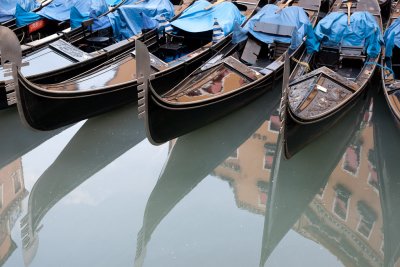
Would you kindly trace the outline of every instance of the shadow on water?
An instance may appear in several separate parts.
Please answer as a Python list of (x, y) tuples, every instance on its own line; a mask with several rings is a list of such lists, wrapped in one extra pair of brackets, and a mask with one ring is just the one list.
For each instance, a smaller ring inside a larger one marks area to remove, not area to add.
[(400, 215), (399, 211), (400, 203), (400, 164), (399, 159), (400, 137), (400, 130), (396, 126), (386, 102), (381, 93), (376, 99), (374, 107), (374, 115), (373, 120), (375, 125), (374, 130), (374, 140), (376, 144), (376, 160), (379, 178), (380, 192), (382, 207), (382, 211), (384, 219), (383, 224), (383, 231), (385, 238), (383, 250), (385, 255), (385, 266), (399, 266), (400, 248), (400, 234), (399, 230), (400, 220)]
[(42, 174), (34, 185), (29, 196), (28, 209), (27, 215), (21, 221), (21, 236), (23, 237), (24, 259), (25, 265), (28, 265), (33, 259), (38, 248), (38, 237), (37, 233), (40, 229), (39, 225), (41, 220), (50, 209), (60, 200), (65, 196), (100, 170), (140, 142), (145, 139), (145, 133), (142, 121), (139, 121), (135, 115), (137, 107), (135, 105), (122, 108), (112, 113), (110, 113), (88, 120), (73, 137), (48, 169)]
[(359, 133), (363, 126), (363, 120), (365, 112), (369, 106), (370, 100), (369, 95), (365, 101), (359, 101), (346, 116), (341, 119), (332, 129), (305, 147), (289, 160), (285, 160), (283, 154), (283, 145), (280, 140), (278, 145), (278, 149), (274, 163), (271, 182), (269, 183), (267, 208), (266, 209), (261, 253), (260, 266), (264, 266), (271, 254), (278, 244), (301, 217), (315, 197), (324, 188), (344, 154), (349, 145)]
[(269, 118), (270, 114), (277, 110), (280, 99), (280, 90), (271, 90), (256, 101), (244, 107), (232, 114), (205, 127), (181, 137), (177, 139), (175, 145), (170, 141), (171, 150), (162, 172), (147, 202), (143, 220), (143, 225), (138, 235), (137, 248), (135, 260), (135, 266), (142, 266), (146, 253), (146, 246), (150, 239), (153, 232), (167, 214), (194, 188), (238, 147), (257, 130), (264, 121)]
[(19, 158), (45, 141), (49, 139), (60, 132), (64, 129), (59, 129), (54, 131), (42, 132), (32, 130), (23, 125), (20, 119), (17, 109), (14, 107), (4, 110), (0, 110), (0, 120), (1, 124), (0, 141), (1, 146), (0, 153), (0, 169), (10, 163)]

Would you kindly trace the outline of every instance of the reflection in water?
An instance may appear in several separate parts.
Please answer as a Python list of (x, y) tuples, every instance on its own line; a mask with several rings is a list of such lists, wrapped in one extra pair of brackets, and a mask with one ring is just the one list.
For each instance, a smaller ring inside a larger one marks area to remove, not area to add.
[(15, 107), (8, 109), (4, 110), (0, 110), (1, 131), (0, 132), (0, 168), (1, 168), (17, 159), (26, 153), (39, 145), (48, 139), (62, 131), (62, 129), (60, 129), (53, 131), (42, 132), (30, 130), (23, 125), (19, 117), (18, 112)]
[(28, 193), (25, 187), (22, 169), (21, 159), (17, 159), (1, 169), (0, 170), (0, 267), (4, 264), (17, 247), (14, 241), (11, 237), (11, 231), (21, 213), (21, 203), (22, 201)]
[(373, 119), (374, 125), (374, 140), (376, 143), (376, 149), (375, 160), (377, 165), (380, 189), (382, 205), (382, 210), (384, 218), (383, 223), (383, 232), (385, 239), (383, 249), (385, 257), (384, 261), (386, 266), (400, 266), (400, 234), (399, 230), (400, 220), (400, 214), (398, 210), (400, 206), (400, 183), (398, 150), (400, 147), (400, 130), (396, 127), (391, 114), (383, 96), (380, 94), (374, 106), (374, 115)]
[(323, 246), (334, 255), (346, 266), (383, 266), (383, 239), (377, 174), (374, 158), (373, 129), (371, 121), (372, 113), (372, 101), (365, 100), (358, 103), (349, 115), (345, 118), (328, 133), (318, 139), (290, 160), (281, 159), (281, 147), (277, 147), (279, 123), (278, 116), (273, 116), (226, 160), (215, 170), (215, 174), (233, 184), (236, 202), (238, 206), (255, 213), (265, 214), (265, 221), (260, 266), (264, 266), (272, 252), (290, 229)]
[[(238, 221), (249, 219), (264, 230), (254, 227), (251, 232), (242, 231), (241, 241), (258, 234), (260, 241), (254, 241), (255, 247), (248, 248), (255, 252), (260, 266), (272, 266), (277, 255), (290, 255), (287, 245), (294, 246), (293, 235), (304, 244), (313, 243), (318, 252), (312, 251), (311, 257), (318, 258), (320, 250), (331, 255), (336, 265), (340, 263), (346, 266), (399, 266), (400, 251), (399, 214), (397, 210), (400, 205), (400, 181), (397, 152), (400, 142), (400, 131), (395, 127), (382, 95), (363, 99), (334, 127), (289, 160), (282, 159), (277, 108), (279, 100), (279, 89), (229, 116), (170, 143), (170, 154), (162, 172), (148, 199), (146, 191), (141, 195), (131, 193), (136, 191), (119, 192), (133, 195), (139, 206), (147, 200), (142, 226), (139, 221), (142, 214), (134, 213), (136, 209), (127, 209), (138, 220), (127, 224), (128, 230), (116, 230), (111, 235), (121, 233), (122, 243), (134, 242), (134, 235), (138, 233), (135, 260), (132, 254), (122, 255), (138, 266), (155, 261), (146, 256), (146, 249), (155, 229), (158, 237), (165, 235), (162, 231), (174, 231), (158, 226), (163, 220), (163, 226), (174, 221), (170, 213), (205, 177), (227, 181), (232, 189), (234, 197), (229, 197), (241, 209), (249, 212), (238, 212)], [(14, 265), (12, 260), (21, 254), (12, 252), (21, 248), (26, 265), (30, 264), (38, 251), (35, 263), (41, 266), (40, 259), (48, 257), (49, 246), (56, 246), (43, 236), (58, 236), (59, 227), (39, 226), (45, 216), (65, 218), (64, 209), (52, 208), (64, 197), (144, 138), (142, 122), (136, 120), (135, 107), (127, 107), (116, 112), (107, 114), (87, 121), (70, 141), (54, 162), (36, 182), (29, 197), (27, 214), (21, 221), (21, 247), (15, 229), (10, 233), (21, 213), (21, 202), (27, 193), (22, 175), (22, 166), (18, 155), (45, 140), (46, 136), (31, 139), (18, 153), (5, 154), (3, 167), (0, 171), (0, 264)], [(109, 248), (96, 239), (83, 240), (82, 245), (87, 248), (78, 258), (85, 264), (99, 247), (92, 246), (94, 242), (99, 243), (104, 252)], [(109, 221), (122, 219), (101, 202), (96, 209), (103, 217), (106, 212)], [(230, 254), (222, 255), (231, 266), (238, 266), (237, 262), (230, 262), (232, 249), (239, 255), (245, 251), (228, 244)], [(210, 187), (199, 187), (198, 195), (190, 200), (186, 199), (184, 205), (202, 195), (207, 199)], [(129, 206), (124, 196), (110, 203)], [(83, 231), (102, 232), (104, 228), (90, 224), (92, 228)], [(209, 242), (226, 242), (222, 234)], [(186, 206), (203, 217), (205, 212)], [(215, 217), (215, 224), (227, 223)], [(171, 249), (176, 253), (175, 243), (171, 242)], [(205, 232), (213, 230), (201, 224)], [(42, 227), (40, 247), (38, 232)], [(231, 209), (231, 203), (225, 203), (227, 210)], [(54, 255), (54, 262), (63, 261)], [(65, 242), (64, 247), (77, 244)], [(54, 215), (46, 214), (51, 208)], [(198, 228), (198, 235), (205, 234)], [(277, 266), (293, 266), (286, 263)], [(103, 241), (107, 233), (102, 233)], [(153, 240), (156, 249), (158, 243)]]
[(149, 241), (153, 232), (157, 226), (169, 212), (221, 162), (234, 152), (238, 146), (256, 130), (270, 114), (276, 110), (279, 100), (279, 90), (273, 90), (253, 103), (230, 115), (206, 127), (193, 132), (178, 139), (171, 150), (167, 161), (157, 183), (152, 192), (147, 203), (143, 220), (143, 224), (142, 228), (138, 234), (137, 248), (135, 260), (135, 266), (142, 266), (145, 258), (147, 244)]
[(44, 172), (34, 185), (29, 196), (28, 211), (26, 215), (21, 221), (21, 236), (23, 237), (24, 257), (25, 266), (29, 264), (35, 256), (38, 248), (38, 234), (40, 221), (46, 214), (57, 202), (92, 176), (145, 138), (145, 133), (141, 122), (133, 116), (136, 106), (130, 106), (109, 114), (107, 114), (89, 120), (83, 125), (66, 146), (50, 167)]

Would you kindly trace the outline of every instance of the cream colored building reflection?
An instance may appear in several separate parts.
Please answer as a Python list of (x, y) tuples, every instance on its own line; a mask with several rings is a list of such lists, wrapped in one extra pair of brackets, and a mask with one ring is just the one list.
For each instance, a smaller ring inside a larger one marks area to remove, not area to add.
[(277, 113), (270, 117), (270, 120), (265, 121), (259, 129), (226, 160), (215, 169), (214, 173), (222, 179), (229, 181), (235, 192), (235, 197), (238, 207), (246, 209), (254, 213), (264, 214), (268, 197), (268, 186), (270, 179), (277, 142), (279, 126), (279, 118)]
[(0, 170), (0, 266), (3, 265), (16, 248), (16, 244), (11, 237), (11, 231), (21, 213), (21, 202), (28, 193), (25, 187), (23, 175), (21, 159), (17, 159)]
[[(305, 237), (322, 245), (334, 255), (346, 266), (383, 266), (383, 223), (378, 186), (378, 180), (374, 157), (373, 128), (371, 121), (371, 112), (367, 111), (359, 131), (347, 148), (344, 154), (331, 175), (326, 185), (312, 201), (292, 228)], [(265, 214), (268, 195), (269, 184), (279, 127), (277, 114), (263, 124), (261, 128), (237, 150), (234, 154), (215, 169), (215, 176), (228, 180), (233, 188), (237, 205), (254, 213)]]

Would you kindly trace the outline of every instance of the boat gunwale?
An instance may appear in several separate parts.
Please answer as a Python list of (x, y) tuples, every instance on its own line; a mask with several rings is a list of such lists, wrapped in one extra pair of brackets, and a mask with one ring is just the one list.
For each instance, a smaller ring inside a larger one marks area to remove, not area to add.
[[(344, 109), (347, 104), (353, 100), (351, 99), (358, 97), (365, 89), (375, 74), (376, 69), (383, 50), (381, 48), (381, 52), (378, 57), (372, 58), (368, 56), (355, 81), (359, 86), (358, 90), (354, 91), (350, 96), (346, 98), (333, 108), (328, 111), (323, 112), (318, 115), (308, 119), (298, 116), (293, 110), (290, 104), (289, 95), (287, 101), (289, 102), (286, 108), (290, 116), (296, 123), (301, 124), (310, 124), (324, 120), (334, 115)], [(364, 73), (362, 72), (370, 66), (370, 71), (369, 78), (362, 81), (362, 83), (357, 83), (357, 78)], [(377, 19), (380, 27), (381, 33), (383, 33), (383, 29), (382, 18), (381, 14), (374, 14), (368, 11), (367, 11)], [(297, 73), (298, 72), (293, 72), (290, 76), (290, 82)], [(310, 57), (310, 62), (316, 53), (314, 52)], [(306, 50), (301, 57), (302, 60), (306, 55)], [(364, 64), (367, 62), (372, 62), (372, 64)], [(295, 68), (296, 69), (299, 64), (297, 64)], [(290, 87), (288, 89), (290, 92)], [(335, 71), (339, 75), (339, 74)]]
[[(258, 84), (263, 82), (272, 76), (274, 77), (283, 69), (284, 65), (284, 54), (288, 52), (289, 50), (288, 48), (283, 55), (280, 56), (264, 68), (272, 72), (264, 75), (260, 78), (253, 81), (246, 85), (225, 93), (216, 95), (208, 98), (184, 103), (166, 100), (163, 96), (159, 95), (156, 91), (151, 85), (151, 78), (149, 84), (149, 91), (151, 92), (151, 96), (161, 105), (160, 103), (164, 103), (162, 106), (172, 109), (187, 108), (189, 109), (196, 108), (195, 106), (201, 106), (211, 104), (214, 102), (219, 102), (226, 98), (229, 98), (229, 96), (238, 94), (238, 91), (243, 91), (251, 87), (257, 87)], [(319, 2), (319, 9), (311, 11), (315, 12), (314, 17), (309, 19), (312, 23), (312, 18), (314, 22), (313, 28), (316, 25), (321, 8), (321, 4)], [(290, 58), (296, 55), (304, 48), (305, 43), (304, 41), (291, 53)], [(268, 66), (278, 63), (278, 65), (280, 61), (282, 64), (275, 69), (268, 69)], [(214, 68), (225, 64), (223, 61), (209, 68)], [(233, 71), (245, 76), (243, 73), (230, 67)], [(185, 79), (173, 88), (170, 91), (177, 87), (185, 82)]]

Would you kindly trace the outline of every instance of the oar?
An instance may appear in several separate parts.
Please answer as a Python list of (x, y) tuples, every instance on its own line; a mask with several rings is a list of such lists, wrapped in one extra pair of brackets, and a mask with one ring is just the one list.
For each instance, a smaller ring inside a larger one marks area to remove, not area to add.
[(278, 13), (285, 8), (291, 4), (294, 0), (288, 0), (286, 3), (277, 10), (276, 9), (275, 14)]
[(216, 2), (204, 8), (204, 10), (208, 10), (212, 8), (214, 6), (226, 1), (227, 0), (217, 0)]

